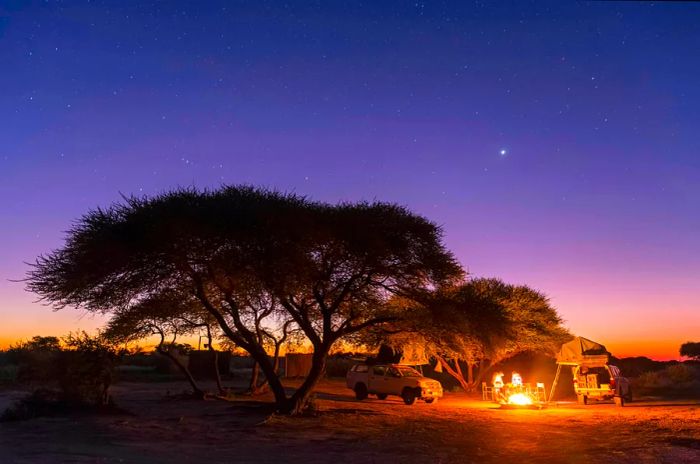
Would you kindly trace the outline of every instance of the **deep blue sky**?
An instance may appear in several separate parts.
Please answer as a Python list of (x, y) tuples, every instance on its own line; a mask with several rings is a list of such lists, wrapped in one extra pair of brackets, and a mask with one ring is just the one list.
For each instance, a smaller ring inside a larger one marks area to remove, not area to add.
[(573, 332), (603, 341), (619, 353), (673, 357), (680, 343), (700, 336), (700, 239), (700, 27), (700, 3), (574, 2), (548, 2), (194, 2), (0, 2), (0, 330), (0, 341), (97, 325), (71, 309), (56, 314), (34, 303), (19, 284), (6, 281), (24, 275), (26, 261), (61, 244), (62, 232), (87, 209), (119, 200), (119, 194), (151, 194), (177, 185), (216, 186), (225, 183), (249, 183), (293, 191), (326, 201), (376, 199), (399, 202), (443, 225), (448, 245), (473, 274), (529, 284), (549, 294)]

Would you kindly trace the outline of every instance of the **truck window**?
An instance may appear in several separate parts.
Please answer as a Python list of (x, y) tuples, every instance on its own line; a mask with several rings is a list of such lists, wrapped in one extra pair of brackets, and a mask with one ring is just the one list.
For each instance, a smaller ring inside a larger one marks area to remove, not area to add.
[(368, 366), (366, 365), (357, 365), (352, 369), (356, 372), (360, 373), (364, 373), (368, 372)]
[(402, 366), (397, 369), (397, 370), (400, 375), (400, 376), (407, 377), (422, 377), (422, 376), (419, 372), (414, 369), (409, 367)]
[(385, 367), (381, 366), (374, 366), (373, 369), (373, 373), (374, 375), (383, 376), (385, 375)]

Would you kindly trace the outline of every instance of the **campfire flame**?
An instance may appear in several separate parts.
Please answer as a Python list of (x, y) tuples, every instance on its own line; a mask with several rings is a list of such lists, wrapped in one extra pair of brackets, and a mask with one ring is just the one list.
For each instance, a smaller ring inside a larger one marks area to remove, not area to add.
[(508, 399), (508, 404), (519, 405), (521, 406), (532, 405), (533, 401), (531, 397), (523, 393), (517, 393), (509, 396)]

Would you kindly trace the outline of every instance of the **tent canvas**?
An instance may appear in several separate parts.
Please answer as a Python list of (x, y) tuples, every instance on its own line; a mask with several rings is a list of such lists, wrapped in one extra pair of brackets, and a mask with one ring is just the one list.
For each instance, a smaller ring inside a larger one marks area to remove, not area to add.
[(548, 402), (551, 402), (556, 388), (562, 367), (562, 365), (568, 365), (572, 366), (581, 365), (592, 367), (602, 366), (608, 363), (610, 354), (604, 345), (582, 337), (576, 337), (571, 341), (563, 344), (556, 357), (558, 366), (556, 374), (549, 394)]
[(401, 364), (413, 366), (424, 365), (429, 364), (428, 358), (426, 355), (424, 348), (416, 345), (406, 344), (402, 346), (402, 349), (400, 363)]
[(576, 337), (571, 341), (563, 344), (560, 350), (557, 354), (557, 363), (567, 365), (599, 365), (606, 364), (609, 360), (609, 354), (605, 346), (601, 344), (583, 337)]

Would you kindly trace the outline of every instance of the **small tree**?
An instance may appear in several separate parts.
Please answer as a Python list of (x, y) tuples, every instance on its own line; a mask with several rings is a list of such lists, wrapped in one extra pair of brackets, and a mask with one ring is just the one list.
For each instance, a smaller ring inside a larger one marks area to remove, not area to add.
[[(77, 306), (91, 311), (113, 313), (168, 289), (189, 294), (212, 316), (223, 336), (248, 352), (259, 365), (272, 389), (279, 411), (294, 413), (302, 410), (324, 371), (329, 350), (337, 341), (368, 328), (396, 318), (385, 311), (385, 304), (393, 294), (409, 295), (462, 278), (462, 269), (442, 244), (439, 227), (399, 206), (384, 203), (327, 205), (299, 197), (245, 187), (228, 187), (215, 191), (179, 190), (151, 198), (130, 198), (109, 208), (89, 212), (70, 230), (64, 247), (38, 259), (28, 277), (28, 288), (56, 307)], [(313, 347), (312, 365), (309, 375), (292, 395), (288, 397), (275, 369), (274, 361), (256, 331), (253, 314), (262, 310), (256, 297), (262, 292), (275, 297), (278, 320), (292, 320)]]
[(65, 348), (62, 352), (58, 377), (61, 390), (66, 400), (91, 406), (105, 406), (111, 403), (110, 389), (114, 378), (114, 370), (120, 358), (120, 352), (99, 334), (95, 336), (91, 336), (83, 331), (63, 337)]
[(687, 342), (682, 344), (680, 348), (680, 355), (683, 356), (688, 357), (692, 359), (700, 360), (700, 342)]
[[(156, 347), (156, 352), (171, 361), (183, 375), (192, 388), (194, 396), (203, 399), (207, 393), (199, 386), (187, 365), (178, 357), (182, 352), (182, 346), (178, 341), (181, 337), (193, 334), (203, 327), (207, 329), (208, 338), (210, 347), (213, 336), (211, 332), (211, 323), (206, 312), (201, 309), (188, 295), (166, 290), (160, 293), (151, 295), (135, 303), (115, 311), (108, 323), (104, 334), (106, 338), (114, 342), (124, 342), (142, 339), (152, 336), (156, 336), (158, 340)], [(219, 392), (224, 390), (217, 375)], [(215, 363), (214, 367), (218, 374), (218, 367)]]

